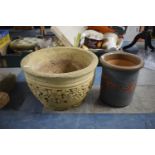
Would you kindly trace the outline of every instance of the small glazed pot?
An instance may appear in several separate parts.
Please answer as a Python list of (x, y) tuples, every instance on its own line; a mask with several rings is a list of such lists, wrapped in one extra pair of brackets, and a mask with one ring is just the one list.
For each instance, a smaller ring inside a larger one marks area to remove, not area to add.
[(28, 55), (21, 61), (21, 66), (24, 71), (27, 82), (33, 94), (39, 99), (46, 109), (59, 110), (63, 110), (80, 105), (86, 96), (91, 87), (92, 86), (96, 67), (98, 63), (98, 59), (94, 53), (79, 48), (65, 47), (57, 47), (55, 48), (48, 48), (39, 50)]
[(100, 61), (102, 65), (102, 74), (101, 81), (100, 98), (102, 102), (111, 106), (118, 107), (123, 107), (129, 105), (132, 100), (136, 85), (139, 71), (144, 65), (144, 64), (143, 60), (139, 57), (135, 55), (119, 51), (120, 52), (114, 52), (105, 54), (100, 57)]

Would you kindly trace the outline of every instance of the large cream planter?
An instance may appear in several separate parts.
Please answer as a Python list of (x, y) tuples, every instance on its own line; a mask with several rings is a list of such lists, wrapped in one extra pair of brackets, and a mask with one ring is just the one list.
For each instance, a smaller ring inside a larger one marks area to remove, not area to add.
[(21, 66), (24, 71), (27, 82), (33, 94), (38, 98), (45, 108), (55, 110), (63, 110), (80, 105), (86, 96), (92, 85), (95, 73), (95, 69), (98, 63), (98, 59), (94, 53), (79, 48), (67, 47), (57, 47), (55, 48), (48, 48), (39, 50), (30, 54), (23, 58), (22, 63), (21, 61)]

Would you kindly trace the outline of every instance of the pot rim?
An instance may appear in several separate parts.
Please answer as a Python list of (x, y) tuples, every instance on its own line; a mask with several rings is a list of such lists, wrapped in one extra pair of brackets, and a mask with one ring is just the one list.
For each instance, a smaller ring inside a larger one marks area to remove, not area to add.
[(87, 53), (87, 54), (92, 56), (92, 62), (86, 67), (82, 69), (76, 71), (65, 73), (51, 73), (53, 74), (49, 73), (43, 73), (36, 70), (36, 71), (33, 70), (29, 67), (24, 66), (24, 62), (29, 56), (30, 58), (30, 55), (34, 54), (33, 52), (24, 57), (21, 62), (21, 66), (24, 71), (25, 72), (34, 76), (48, 78), (69, 78), (78, 77), (86, 74), (94, 70), (96, 67), (98, 63), (98, 59), (96, 55), (92, 52), (88, 50), (80, 49), (82, 48), (72, 47), (54, 47), (50, 48), (46, 48), (39, 50), (35, 51), (36, 53), (40, 51), (46, 50), (46, 49), (50, 50), (51, 48), (51, 50), (56, 49), (68, 49), (79, 50), (79, 51)]
[[(139, 56), (129, 53), (127, 53), (123, 51), (117, 51), (119, 52), (114, 51), (113, 52), (107, 53), (103, 55), (100, 57), (100, 61), (103, 67), (104, 66), (105, 66), (112, 69), (124, 71), (131, 71), (138, 70), (144, 66), (144, 61)], [(125, 66), (123, 66), (113, 65), (109, 63), (105, 60), (106, 58), (107, 57), (111, 55), (120, 55), (127, 56), (138, 61), (139, 61), (139, 63), (134, 65), (135, 66), (129, 66), (131, 67)]]

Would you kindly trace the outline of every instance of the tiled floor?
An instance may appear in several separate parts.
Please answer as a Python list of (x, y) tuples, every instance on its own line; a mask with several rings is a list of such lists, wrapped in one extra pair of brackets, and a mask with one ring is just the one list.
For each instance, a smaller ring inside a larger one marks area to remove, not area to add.
[[(64, 113), (62, 114), (69, 113), (88, 113), (92, 114), (103, 113), (149, 113), (155, 113), (155, 83), (155, 79), (154, 81), (155, 75), (155, 71), (150, 70), (146, 69), (142, 69), (139, 76), (138, 82), (133, 99), (132, 103), (129, 106), (121, 108), (114, 108), (106, 105), (99, 100), (100, 85), (101, 71), (101, 67), (98, 67), (96, 72), (96, 76), (94, 84), (88, 95), (81, 106), (76, 108), (61, 112), (55, 112), (44, 109), (43, 108), (42, 104), (37, 100), (31, 92), (29, 88), (28, 88), (24, 78), (23, 72), (20, 72), (20, 69), (12, 69), (12, 72), (16, 71), (16, 73), (20, 76), (18, 76), (16, 89), (12, 95), (13, 99), (13, 103), (9, 105), (13, 105), (9, 107), (12, 107), (19, 110), (20, 111), (26, 112), (41, 113)], [(18, 106), (12, 106), (16, 105)], [(22, 98), (23, 95), (23, 100)], [(17, 102), (18, 99), (18, 104)], [(15, 102), (16, 99), (16, 103)]]

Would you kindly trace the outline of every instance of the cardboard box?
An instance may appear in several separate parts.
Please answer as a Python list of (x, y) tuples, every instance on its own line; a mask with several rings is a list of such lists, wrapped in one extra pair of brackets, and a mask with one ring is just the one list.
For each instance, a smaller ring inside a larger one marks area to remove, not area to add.
[(65, 46), (76, 46), (76, 40), (78, 36), (79, 33), (81, 33), (86, 30), (86, 26), (53, 26), (52, 25), (51, 30), (57, 37), (58, 38), (60, 39)]

